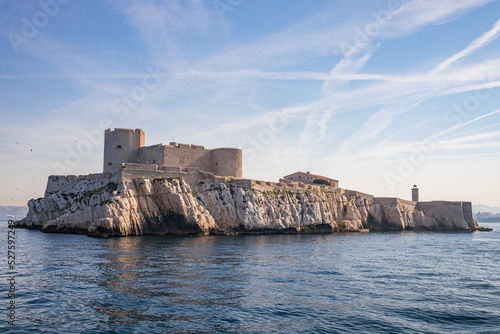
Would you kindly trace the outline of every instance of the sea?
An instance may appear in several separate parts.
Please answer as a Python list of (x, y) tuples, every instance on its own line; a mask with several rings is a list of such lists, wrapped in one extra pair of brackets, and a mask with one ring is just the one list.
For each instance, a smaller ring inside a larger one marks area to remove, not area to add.
[(9, 269), (8, 226), (5, 220), (0, 227), (1, 237), (0, 332), (5, 333), (432, 333), (500, 333), (500, 223), (482, 223), (495, 231), (466, 233), (398, 232), (292, 235), (263, 235), (184, 237), (150, 236), (99, 239), (82, 235), (46, 234), (35, 230), (15, 229), (15, 243), (10, 255), (15, 255), (15, 265)]

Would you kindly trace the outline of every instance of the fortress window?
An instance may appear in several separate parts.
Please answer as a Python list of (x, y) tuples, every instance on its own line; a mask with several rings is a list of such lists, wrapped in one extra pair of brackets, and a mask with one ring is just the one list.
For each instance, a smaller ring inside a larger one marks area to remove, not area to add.
[(113, 164), (110, 162), (108, 162), (108, 166), (111, 166)]
[(218, 163), (216, 161), (215, 166), (218, 166)]
[(299, 174), (298, 179), (301, 180), (302, 178), (301, 174), (300, 176)]
[(122, 149), (122, 145), (116, 145), (116, 149)]
[(153, 164), (157, 163), (156, 162), (156, 160), (153, 160)]

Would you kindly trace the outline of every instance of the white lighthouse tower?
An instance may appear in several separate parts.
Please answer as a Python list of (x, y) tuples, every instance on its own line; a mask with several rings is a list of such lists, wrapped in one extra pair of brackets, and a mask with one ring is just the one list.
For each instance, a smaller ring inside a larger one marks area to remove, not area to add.
[(417, 186), (418, 185), (414, 185), (412, 189), (412, 201), (414, 202), (418, 202), (419, 200), (419, 190)]

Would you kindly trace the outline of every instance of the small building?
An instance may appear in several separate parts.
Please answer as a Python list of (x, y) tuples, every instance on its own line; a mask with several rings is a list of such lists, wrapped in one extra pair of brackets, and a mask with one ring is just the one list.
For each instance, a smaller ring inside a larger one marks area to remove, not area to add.
[(302, 182), (303, 183), (312, 183), (316, 179), (322, 179), (326, 180), (330, 183), (332, 188), (338, 188), (339, 186), (339, 181), (331, 178), (319, 175), (312, 174), (309, 172), (299, 172), (301, 171), (288, 175), (287, 175), (283, 177), (285, 180)]

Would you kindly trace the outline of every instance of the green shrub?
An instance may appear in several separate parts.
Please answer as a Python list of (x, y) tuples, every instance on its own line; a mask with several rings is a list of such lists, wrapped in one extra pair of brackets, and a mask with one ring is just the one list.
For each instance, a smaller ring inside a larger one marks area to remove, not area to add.
[(331, 184), (328, 180), (320, 178), (318, 178), (312, 181), (313, 184), (322, 184), (330, 186)]

